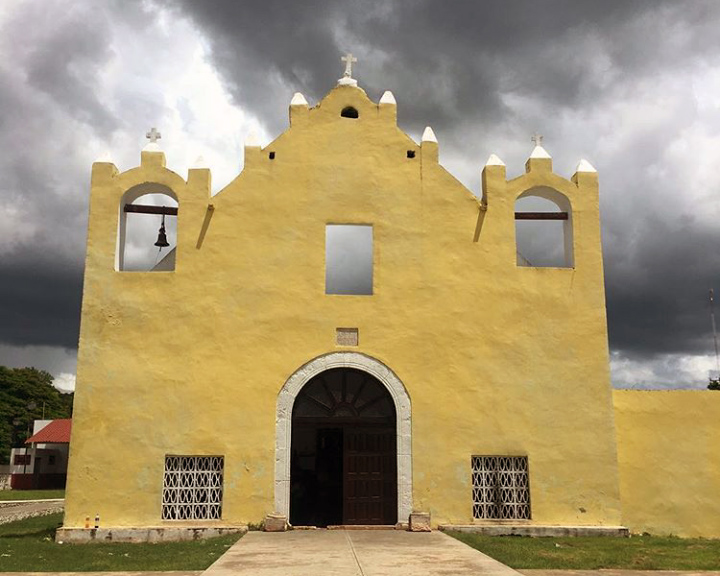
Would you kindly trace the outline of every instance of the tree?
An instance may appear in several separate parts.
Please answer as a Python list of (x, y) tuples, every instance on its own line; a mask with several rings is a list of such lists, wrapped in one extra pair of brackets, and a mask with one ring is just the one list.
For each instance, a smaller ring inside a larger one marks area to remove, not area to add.
[(0, 366), (0, 464), (9, 464), (10, 448), (24, 445), (25, 440), (32, 434), (32, 421), (43, 417), (43, 408), (45, 419), (70, 418), (72, 413), (73, 394), (62, 393), (52, 385), (53, 377), (48, 372), (31, 368), (11, 368)]
[(710, 390), (720, 390), (720, 377), (719, 377), (715, 379), (711, 378), (709, 379), (709, 383), (707, 388)]

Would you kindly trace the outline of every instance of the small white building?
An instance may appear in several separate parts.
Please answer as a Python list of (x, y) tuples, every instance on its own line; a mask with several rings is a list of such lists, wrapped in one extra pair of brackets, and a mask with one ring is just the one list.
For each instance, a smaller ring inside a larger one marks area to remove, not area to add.
[(57, 489), (65, 487), (67, 472), (69, 445), (72, 426), (72, 419), (60, 419), (56, 420), (34, 420), (33, 435), (25, 441), (26, 447), (11, 449), (10, 465), (11, 487), (18, 490), (35, 489)]

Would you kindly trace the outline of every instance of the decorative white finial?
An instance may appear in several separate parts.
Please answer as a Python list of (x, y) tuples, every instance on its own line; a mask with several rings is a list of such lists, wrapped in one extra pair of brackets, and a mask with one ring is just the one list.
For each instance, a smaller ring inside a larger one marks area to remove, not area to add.
[(353, 57), (352, 53), (347, 53), (345, 56), (341, 57), (341, 61), (345, 62), (346, 66), (345, 68), (344, 77), (352, 78), (352, 64), (357, 62), (357, 58)]
[(150, 143), (156, 144), (157, 140), (161, 138), (161, 133), (157, 131), (155, 127), (152, 127), (151, 130), (146, 133), (146, 138), (150, 140)]
[(536, 132), (530, 139), (536, 144), (530, 156), (530, 158), (538, 159), (537, 158), (551, 159), (550, 154), (546, 151), (542, 145), (543, 136)]
[(581, 172), (596, 173), (597, 171), (587, 160), (581, 159), (576, 168), (576, 172)]
[(488, 159), (485, 165), (486, 166), (505, 166), (505, 163), (496, 155), (495, 154), (491, 154)]
[(424, 131), (422, 135), (421, 141), (424, 142), (432, 142), (436, 143), (438, 142), (434, 132), (430, 126), (427, 126)]
[(295, 92), (293, 96), (290, 103), (291, 106), (301, 105), (302, 106), (308, 106), (308, 103), (304, 95), (299, 92)]
[(396, 101), (394, 96), (392, 92), (388, 90), (384, 92), (380, 99), (379, 103), (382, 104), (387, 104), (396, 105)]
[(245, 147), (260, 147), (260, 142), (256, 132), (251, 130), (246, 137), (245, 142)]
[(202, 155), (201, 155), (196, 158), (196, 159), (191, 168), (194, 169), (206, 169), (210, 167), (207, 164), (207, 163)]

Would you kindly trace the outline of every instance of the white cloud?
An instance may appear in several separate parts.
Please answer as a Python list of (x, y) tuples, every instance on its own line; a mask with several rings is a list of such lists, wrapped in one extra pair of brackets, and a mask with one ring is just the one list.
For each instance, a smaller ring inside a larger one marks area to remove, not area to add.
[(611, 375), (614, 388), (668, 389), (679, 388), (696, 388), (703, 389), (707, 387), (710, 374), (716, 371), (717, 364), (714, 356), (700, 355), (686, 355), (672, 354), (660, 355), (652, 359), (635, 359), (625, 356), (619, 352), (613, 352), (610, 359)]
[(75, 390), (75, 386), (76, 378), (75, 374), (67, 373), (61, 373), (56, 376), (52, 384), (61, 391), (64, 392), (72, 392)]
[(199, 155), (203, 157), (212, 171), (214, 192), (225, 185), (240, 172), (243, 159), (243, 141), (249, 132), (254, 131), (268, 141), (268, 136), (255, 116), (235, 105), (210, 61), (210, 48), (200, 32), (187, 18), (169, 17), (162, 8), (151, 8), (157, 18), (148, 22), (145, 28), (137, 29), (134, 21), (119, 20), (114, 27), (110, 48), (114, 56), (103, 71), (101, 85), (96, 89), (108, 107), (126, 125), (123, 130), (90, 143), (87, 158), (88, 168), (92, 161), (108, 149), (119, 169), (125, 170), (138, 165), (141, 148), (145, 145), (145, 132), (153, 125), (163, 134), (159, 143), (166, 155), (168, 167), (183, 176)]

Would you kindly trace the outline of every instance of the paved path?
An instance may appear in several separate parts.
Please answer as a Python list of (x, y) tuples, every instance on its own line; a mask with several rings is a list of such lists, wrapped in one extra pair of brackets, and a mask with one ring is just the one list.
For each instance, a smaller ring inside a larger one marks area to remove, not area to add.
[(0, 502), (0, 524), (4, 524), (10, 522), (36, 516), (41, 516), (58, 512), (62, 512), (64, 508), (64, 499), (53, 499), (51, 500), (13, 501), (8, 501)]
[(517, 570), (528, 576), (720, 576), (720, 571), (702, 570), (685, 570), (681, 571), (675, 570), (617, 570), (609, 568), (602, 570)]
[[(607, 569), (597, 570), (558, 570), (522, 569), (520, 573), (529, 576), (720, 576), (720, 571), (668, 571), (656, 570), (652, 571)], [(200, 576), (203, 571), (179, 571), (145, 572), (125, 571), (123, 572), (3, 572), (1, 576)]]
[(405, 576), (417, 574), (427, 575), (468, 576), (518, 576), (517, 572), (456, 540), (440, 532), (424, 533), (413, 533), (402, 531), (370, 531), (318, 530), (277, 533), (250, 532), (235, 544), (202, 575), (205, 576)]

